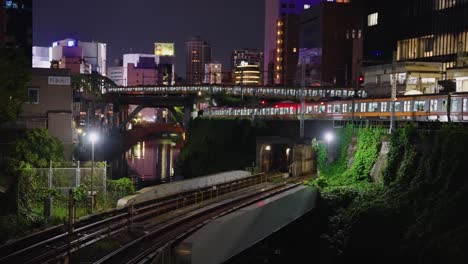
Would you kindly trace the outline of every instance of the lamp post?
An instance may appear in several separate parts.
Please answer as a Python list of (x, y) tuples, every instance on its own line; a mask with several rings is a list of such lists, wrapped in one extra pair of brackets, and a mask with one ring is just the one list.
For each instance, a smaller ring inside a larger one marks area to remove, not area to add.
[(330, 146), (329, 148), (330, 143), (333, 139), (334, 137), (332, 133), (328, 132), (325, 135), (325, 139), (327, 143), (327, 158), (328, 162), (330, 162), (332, 155), (331, 156)]
[(92, 148), (91, 159), (92, 160), (91, 175), (91, 213), (93, 213), (94, 205), (94, 188), (93, 184), (94, 178), (94, 145), (97, 140), (98, 140), (98, 136), (96, 132), (91, 132), (89, 135), (89, 139), (91, 143)]

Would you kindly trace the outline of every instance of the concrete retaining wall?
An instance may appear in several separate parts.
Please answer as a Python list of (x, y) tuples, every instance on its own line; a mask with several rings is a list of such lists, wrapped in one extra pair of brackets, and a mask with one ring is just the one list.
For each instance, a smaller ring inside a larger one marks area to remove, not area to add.
[(125, 206), (130, 203), (137, 203), (155, 199), (157, 198), (201, 188), (221, 184), (227, 182), (244, 178), (251, 176), (251, 173), (246, 171), (242, 171), (232, 171), (220, 173), (179, 181), (144, 188), (138, 191), (137, 194), (129, 196), (119, 199), (117, 203), (117, 207), (121, 207)]
[(212, 221), (181, 242), (179, 246), (174, 249), (176, 263), (181, 264), (211, 264), (222, 263), (252, 246), (273, 233), (314, 209), (316, 205), (317, 194), (317, 190), (312, 187), (300, 186), (289, 191), (267, 199)]

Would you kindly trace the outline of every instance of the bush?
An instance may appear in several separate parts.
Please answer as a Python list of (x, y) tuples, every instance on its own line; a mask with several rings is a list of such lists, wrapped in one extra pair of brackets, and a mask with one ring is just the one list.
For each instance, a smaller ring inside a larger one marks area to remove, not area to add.
[(107, 184), (108, 191), (113, 200), (117, 200), (121, 198), (135, 193), (135, 189), (134, 184), (131, 179), (127, 178), (120, 178), (122, 179), (108, 181)]

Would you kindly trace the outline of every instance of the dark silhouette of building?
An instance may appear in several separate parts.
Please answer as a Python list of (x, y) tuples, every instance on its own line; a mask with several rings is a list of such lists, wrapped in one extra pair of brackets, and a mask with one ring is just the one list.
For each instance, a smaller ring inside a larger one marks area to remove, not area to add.
[(12, 47), (24, 50), (25, 54), (29, 57), (31, 56), (32, 38), (32, 0), (10, 0), (8, 1), (2, 1), (0, 9), (0, 43), (1, 43), (8, 47)]
[(422, 61), (443, 62), (442, 71), (455, 65), (457, 53), (468, 52), (468, 1), (464, 0), (398, 0), (388, 1), (356, 0), (356, 4), (363, 9), (362, 23), (364, 39), (364, 64), (375, 64), (390, 63), (394, 60), (399, 61)]
[(209, 44), (198, 36), (195, 36), (186, 41), (186, 80), (188, 84), (202, 84), (204, 79), (205, 71), (205, 64), (211, 62), (211, 48)]
[(300, 17), (300, 24), (301, 28), (300, 35), (300, 46), (298, 62), (297, 79), (299, 83), (302, 78), (302, 70), (304, 66), (305, 84), (309, 86), (331, 85), (344, 86), (352, 84), (353, 75), (357, 70), (355, 61), (362, 56), (362, 52), (360, 48), (362, 40), (362, 32), (359, 28), (359, 17), (353, 5), (349, 3), (327, 2), (323, 2), (310, 7)]

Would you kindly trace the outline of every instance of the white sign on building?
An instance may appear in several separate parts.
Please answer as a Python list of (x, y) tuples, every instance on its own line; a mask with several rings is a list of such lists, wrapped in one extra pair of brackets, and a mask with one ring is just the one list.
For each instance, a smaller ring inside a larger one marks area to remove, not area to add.
[(49, 76), (48, 79), (48, 84), (51, 85), (71, 85), (71, 77), (59, 76)]

